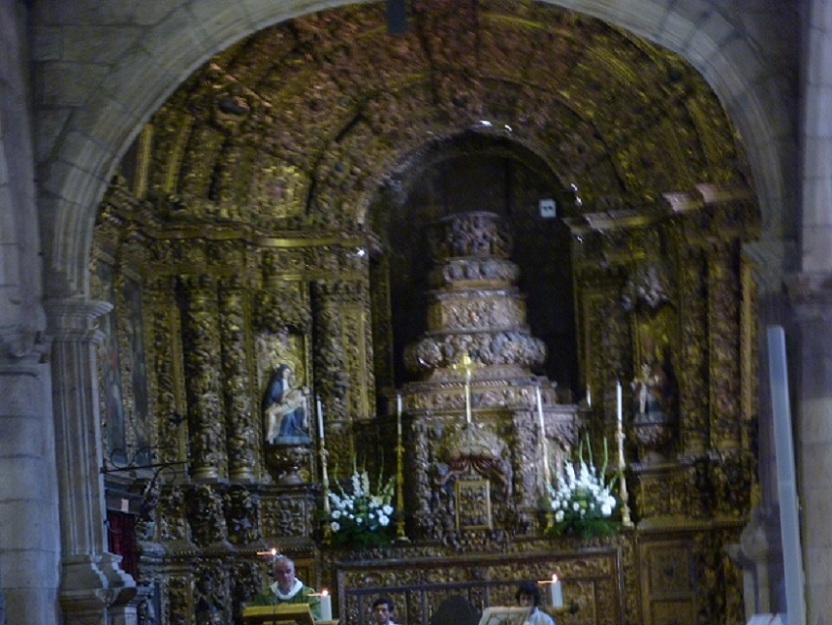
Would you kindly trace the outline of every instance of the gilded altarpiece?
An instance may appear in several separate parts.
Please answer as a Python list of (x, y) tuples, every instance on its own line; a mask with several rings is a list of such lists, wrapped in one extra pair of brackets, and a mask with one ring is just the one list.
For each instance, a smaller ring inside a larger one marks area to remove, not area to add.
[[(742, 621), (737, 565), (713, 556), (737, 540), (754, 502), (756, 475), (754, 439), (756, 335), (753, 319), (753, 290), (748, 261), (742, 257), (741, 243), (755, 236), (756, 216), (754, 200), (742, 189), (719, 189), (703, 184), (695, 192), (669, 195), (650, 212), (623, 211), (589, 214), (569, 222), (572, 229), (582, 368), (594, 396), (605, 398), (591, 406), (588, 420), (609, 437), (615, 436), (616, 412), (620, 412), (627, 443), (624, 450), (634, 519), (639, 535), (638, 560), (641, 573), (641, 612), (645, 623), (702, 623), (719, 614)], [(622, 402), (616, 406), (616, 385), (623, 387)]]
[(207, 608), (229, 622), (239, 619), (241, 607), (264, 585), (268, 562), (256, 553), (275, 545), (294, 555), (309, 584), (320, 585), (321, 494), (319, 442), (323, 425), (330, 445), (330, 461), (348, 467), (354, 452), (354, 423), (369, 419), (375, 398), (367, 248), (363, 237), (285, 235), (279, 238), (230, 231), (208, 203), (187, 206), (139, 201), (117, 184), (101, 208), (93, 254), (94, 296), (114, 304), (110, 350), (101, 356), (101, 379), (116, 381), (104, 390), (122, 396), (118, 402), (101, 393), (103, 426), (114, 432), (106, 449), (105, 478), (112, 507), (135, 521), (138, 594), (136, 599), (141, 622), (189, 623)]
[[(416, 379), (402, 387), (406, 542), (360, 552), (332, 549), (320, 520), (322, 504), (319, 406), (332, 473), (349, 471), (354, 457), (392, 439), (393, 408), (376, 420), (375, 341), (384, 344), (386, 295), (375, 294), (368, 250), (378, 247), (359, 236), (284, 232), (281, 237), (228, 229), (204, 206), (152, 208), (115, 188), (101, 210), (93, 259), (100, 269), (94, 292), (104, 300), (115, 284), (117, 322), (131, 310), (141, 318), (149, 419), (146, 434), (155, 467), (138, 468), (128, 480), (108, 472), (110, 493), (124, 492), (136, 524), (140, 608), (168, 623), (190, 623), (206, 605), (232, 623), (265, 580), (267, 561), (256, 553), (275, 545), (295, 557), (307, 583), (333, 586), (344, 623), (364, 623), (374, 594), (393, 593), (406, 622), (425, 623), (447, 598), (461, 594), (475, 608), (512, 603), (517, 579), (562, 576), (568, 605), (555, 615), (559, 624), (703, 622), (740, 616), (738, 569), (722, 555), (747, 520), (755, 485), (753, 460), (754, 370), (753, 285), (739, 244), (753, 234), (753, 202), (741, 194), (680, 194), (647, 212), (591, 214), (571, 221), (581, 368), (593, 400), (573, 405), (552, 382), (534, 373), (546, 351), (525, 324), (525, 306), (511, 254), (511, 237), (499, 218), (489, 213), (464, 213), (438, 224), (430, 243), (434, 259), (425, 335), (407, 350), (406, 363)], [(622, 384), (626, 475), (634, 524), (610, 539), (542, 538), (550, 520), (541, 508), (544, 457), (554, 474), (572, 456), (583, 431), (613, 441), (616, 433), (615, 383)], [(123, 383), (126, 431), (138, 431), (135, 390)], [(295, 390), (300, 402), (269, 414), (268, 407)], [(120, 379), (135, 381), (132, 357), (119, 362)], [(131, 350), (129, 333), (118, 331), (119, 356)], [(296, 429), (281, 431), (284, 415), (292, 413)], [(140, 306), (124, 306), (124, 296), (140, 298)], [(119, 280), (131, 280), (141, 288), (124, 288)], [(394, 466), (391, 446), (384, 466)]]

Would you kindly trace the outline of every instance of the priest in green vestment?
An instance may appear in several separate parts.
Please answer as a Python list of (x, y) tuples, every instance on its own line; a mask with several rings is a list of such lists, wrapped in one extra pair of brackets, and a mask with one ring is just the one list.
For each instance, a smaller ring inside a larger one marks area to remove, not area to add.
[(273, 577), (275, 581), (265, 590), (256, 596), (248, 605), (257, 606), (266, 606), (286, 603), (291, 604), (308, 604), (314, 620), (321, 620), (320, 598), (312, 587), (307, 586), (295, 576), (295, 564), (291, 559), (283, 556), (278, 556), (273, 567)]

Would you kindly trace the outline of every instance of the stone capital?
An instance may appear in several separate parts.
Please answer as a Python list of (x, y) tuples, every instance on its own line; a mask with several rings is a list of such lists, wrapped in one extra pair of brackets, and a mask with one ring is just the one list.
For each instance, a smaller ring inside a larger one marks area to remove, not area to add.
[(100, 340), (101, 334), (98, 326), (99, 318), (112, 310), (113, 306), (110, 302), (90, 300), (82, 297), (73, 297), (60, 299), (46, 300), (45, 305), (50, 332), (56, 341), (95, 341)]
[(0, 329), (0, 369), (15, 368), (31, 366), (43, 362), (50, 349), (51, 340), (45, 332), (30, 327), (20, 326), (13, 326)]
[(782, 293), (784, 281), (787, 275), (797, 267), (796, 245), (793, 241), (770, 239), (743, 244), (743, 252), (753, 263), (753, 272), (756, 282), (761, 294), (770, 293)]
[(784, 279), (788, 295), (789, 301), (794, 309), (797, 317), (801, 321), (832, 321), (832, 272), (804, 272), (788, 276)]

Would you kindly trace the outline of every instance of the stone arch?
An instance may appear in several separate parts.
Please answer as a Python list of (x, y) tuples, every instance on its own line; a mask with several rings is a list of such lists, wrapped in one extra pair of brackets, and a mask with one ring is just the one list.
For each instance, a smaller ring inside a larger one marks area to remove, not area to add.
[[(50, 293), (74, 294), (88, 292), (86, 270), (96, 207), (120, 158), (139, 129), (161, 103), (197, 65), (235, 41), (269, 25), (308, 13), (349, 3), (345, 2), (282, 3), (278, 5), (231, 4), (215, 0), (182, 1), (173, 9), (159, 7), (159, 15), (141, 15), (148, 27), (121, 27), (120, 44), (104, 52), (90, 48), (85, 59), (52, 64), (40, 59), (43, 84), (54, 85), (55, 92), (40, 93), (38, 163), (41, 185), (40, 208)], [(789, 137), (790, 121), (786, 98), (774, 100), (766, 96), (773, 91), (783, 93), (771, 64), (762, 59), (741, 24), (730, 22), (714, 5), (700, 4), (693, 8), (666, 0), (648, 2), (629, 0), (611, 5), (600, 0), (547, 0), (552, 4), (588, 14), (635, 33), (682, 55), (701, 73), (723, 103), (740, 132), (747, 148), (763, 213), (764, 238), (777, 239), (789, 236), (792, 224), (784, 223), (782, 207), (791, 205), (783, 164), (796, 149)], [(61, 25), (67, 36), (78, 37), (77, 26)], [(62, 79), (49, 80), (60, 72)]]

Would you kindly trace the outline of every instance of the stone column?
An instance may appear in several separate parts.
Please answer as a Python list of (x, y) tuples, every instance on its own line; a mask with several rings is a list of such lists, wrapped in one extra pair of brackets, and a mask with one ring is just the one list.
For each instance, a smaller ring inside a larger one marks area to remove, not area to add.
[(182, 280), (186, 287), (186, 311), (184, 319), (184, 332), (186, 339), (184, 349), (190, 449), (190, 461), (193, 478), (197, 481), (215, 481), (225, 474), (226, 466), (225, 441), (221, 407), (219, 375), (220, 367), (220, 340), (219, 335), (216, 285), (213, 279), (207, 276), (188, 276)]
[(30, 623), (57, 624), (58, 563), (60, 555), (57, 477), (55, 463), (55, 436), (52, 418), (49, 365), (43, 362), (43, 353), (46, 348), (42, 338), (33, 333), (27, 336), (21, 335), (18, 327), (0, 336), (0, 468), (0, 533), (0, 570), (3, 574), (0, 601), (0, 623), (15, 625)]
[[(121, 558), (107, 551), (105, 492), (103, 476), (100, 472), (103, 462), (102, 437), (100, 422), (96, 344), (102, 337), (97, 328), (97, 319), (111, 309), (111, 304), (77, 298), (47, 301), (46, 308), (53, 337), (52, 366), (56, 452), (60, 498), (62, 553), (61, 567), (62, 579), (60, 601), (68, 622), (96, 624), (110, 622), (110, 616), (124, 611), (124, 606), (135, 594), (135, 581), (118, 567)], [(33, 618), (26, 622), (39, 622)]]
[(786, 336), (789, 353), (796, 354), (790, 365), (790, 386), (797, 391), (799, 400), (793, 420), (796, 424), (795, 455), (801, 515), (801, 529), (803, 545), (803, 563), (807, 585), (805, 591), (809, 618), (806, 622), (819, 623), (832, 609), (832, 584), (829, 573), (829, 564), (832, 560), (832, 542), (829, 538), (832, 527), (832, 481), (830, 475), (832, 450), (832, 336), (832, 276), (801, 276), (790, 290), (796, 313), (797, 329)]
[(803, 8), (803, 90), (801, 188), (801, 294), (797, 301), (800, 344), (799, 378), (800, 382), (800, 400), (796, 443), (801, 494), (804, 564), (806, 575), (807, 624), (827, 622), (832, 611), (832, 576), (829, 564), (832, 560), (832, 542), (829, 538), (832, 527), (832, 481), (829, 476), (832, 453), (832, 330), (832, 291), (829, 286), (832, 279), (832, 126), (829, 113), (832, 102), (832, 65), (828, 62), (832, 51), (832, 4), (827, 0), (810, 0)]

